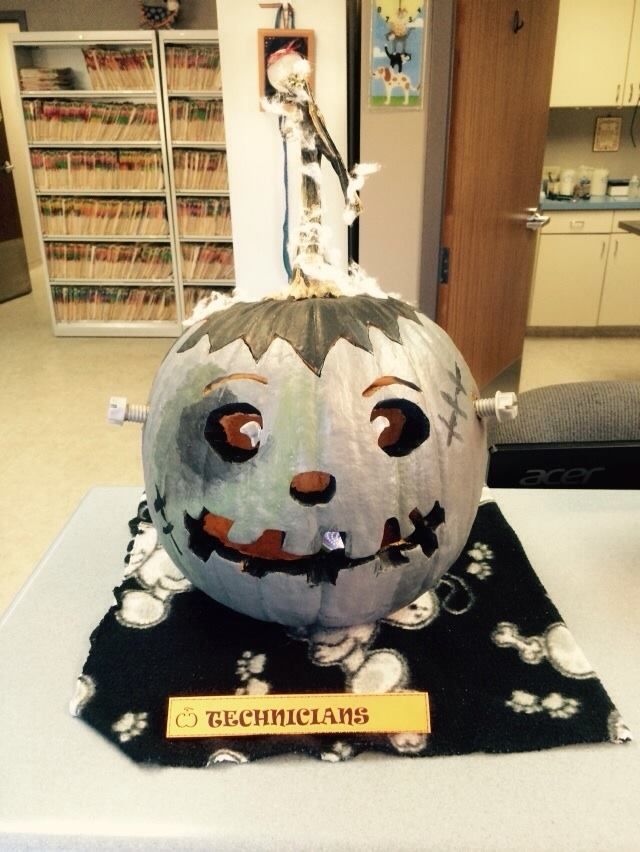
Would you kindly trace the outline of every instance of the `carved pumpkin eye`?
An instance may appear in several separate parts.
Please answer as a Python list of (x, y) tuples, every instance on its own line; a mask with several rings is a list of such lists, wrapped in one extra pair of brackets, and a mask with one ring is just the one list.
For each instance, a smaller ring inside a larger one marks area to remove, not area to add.
[(257, 454), (260, 444), (260, 435), (263, 424), (260, 412), (248, 403), (235, 402), (221, 406), (210, 413), (207, 419), (204, 431), (205, 438), (209, 444), (224, 461), (237, 462), (245, 462)]
[(379, 417), (385, 417), (389, 425), (382, 430), (378, 438), (378, 446), (388, 455), (394, 457), (406, 456), (418, 447), (429, 437), (430, 429), (429, 420), (419, 407), (409, 400), (397, 398), (380, 401), (373, 409), (370, 418), (372, 422)]

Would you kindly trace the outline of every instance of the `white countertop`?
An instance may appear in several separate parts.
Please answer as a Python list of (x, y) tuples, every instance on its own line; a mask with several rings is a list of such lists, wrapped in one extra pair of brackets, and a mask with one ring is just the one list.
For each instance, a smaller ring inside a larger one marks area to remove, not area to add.
[[(410, 849), (465, 850), (629, 850), (637, 848), (640, 766), (638, 744), (575, 746), (522, 754), (407, 759), (368, 754), (346, 763), (328, 764), (302, 757), (266, 760), (243, 766), (223, 766), (205, 770), (140, 768), (66, 709), (87, 652), (89, 635), (112, 602), (111, 588), (119, 582), (128, 535), (127, 520), (136, 513), (139, 488), (98, 488), (90, 491), (0, 625), (0, 772), (0, 850), (175, 849), (383, 850)], [(536, 571), (633, 733), (640, 737), (640, 492), (498, 490), (493, 493), (523, 544)]]

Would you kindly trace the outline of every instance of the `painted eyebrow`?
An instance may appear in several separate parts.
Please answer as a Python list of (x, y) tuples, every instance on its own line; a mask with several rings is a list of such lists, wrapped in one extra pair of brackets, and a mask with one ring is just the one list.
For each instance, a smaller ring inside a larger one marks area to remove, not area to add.
[(233, 373), (214, 380), (205, 386), (202, 392), (203, 396), (210, 394), (215, 388), (224, 383), (237, 380), (250, 380), (258, 382), (262, 384), (268, 384), (267, 378), (256, 374), (242, 373)]
[(368, 386), (362, 393), (362, 397), (369, 397), (382, 388), (395, 384), (400, 384), (420, 392), (421, 390), (417, 385), (411, 382), (395, 376), (381, 376)]

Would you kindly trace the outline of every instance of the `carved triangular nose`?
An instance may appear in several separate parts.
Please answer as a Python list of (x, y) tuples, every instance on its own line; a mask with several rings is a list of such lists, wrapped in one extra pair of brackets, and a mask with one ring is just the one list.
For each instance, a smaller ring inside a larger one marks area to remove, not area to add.
[(321, 471), (307, 471), (298, 474), (291, 479), (290, 490), (291, 496), (299, 502), (305, 505), (314, 505), (328, 503), (334, 495), (336, 490), (336, 479), (331, 475)]

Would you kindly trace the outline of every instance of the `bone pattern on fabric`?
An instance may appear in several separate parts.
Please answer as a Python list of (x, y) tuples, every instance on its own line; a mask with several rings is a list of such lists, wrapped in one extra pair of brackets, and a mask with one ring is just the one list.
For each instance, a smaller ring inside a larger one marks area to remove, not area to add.
[[(418, 757), (485, 751), (494, 752), (524, 751), (582, 742), (628, 742), (632, 736), (554, 606), (526, 560), (519, 543), (493, 503), (484, 502), (466, 546), (455, 566), (435, 586), (381, 621), (346, 627), (287, 627), (251, 620), (216, 603), (194, 588), (165, 560), (144, 504), (132, 526), (135, 536), (128, 550), (125, 579), (115, 593), (117, 602), (91, 636), (91, 650), (70, 705), (71, 712), (91, 725), (137, 762), (209, 767), (222, 763), (244, 763), (274, 754), (300, 752), (331, 762), (348, 759), (368, 750)], [(389, 735), (267, 738), (184, 740), (177, 746), (163, 737), (167, 695), (220, 694), (260, 696), (284, 692), (373, 694), (406, 690), (428, 690), (432, 712), (432, 732), (428, 736), (405, 732)], [(150, 593), (166, 602), (164, 620), (142, 625), (124, 616), (132, 593)], [(493, 572), (484, 576), (467, 570), (470, 565), (491, 562)]]

